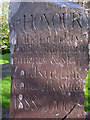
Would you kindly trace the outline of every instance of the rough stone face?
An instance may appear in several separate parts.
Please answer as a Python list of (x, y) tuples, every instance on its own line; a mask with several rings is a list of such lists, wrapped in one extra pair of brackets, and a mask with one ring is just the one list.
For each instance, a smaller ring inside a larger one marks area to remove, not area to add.
[[(84, 107), (84, 95), (83, 90), (85, 83), (85, 78), (87, 74), (88, 68), (88, 15), (87, 11), (83, 8), (76, 7), (72, 7), (68, 4), (62, 5), (59, 3), (50, 3), (52, 2), (44, 3), (39, 3), (17, 3), (17, 7), (14, 8), (15, 11), (11, 10), (12, 12), (9, 22), (10, 34), (11, 54), (12, 74), (11, 93), (11, 97), (10, 110), (11, 118), (65, 118), (63, 117), (72, 118), (85, 118)], [(12, 8), (14, 7), (9, 7)]]
[[(10, 2), (9, 9), (9, 15), (8, 20), (10, 27), (12, 27), (12, 25), (10, 25), (11, 21), (11, 20), (14, 15), (18, 10), (20, 5), (20, 2)], [(16, 42), (15, 37), (15, 31), (13, 30), (14, 31), (10, 32), (9, 36), (10, 50), (11, 54), (13, 54), (14, 50), (15, 40)]]

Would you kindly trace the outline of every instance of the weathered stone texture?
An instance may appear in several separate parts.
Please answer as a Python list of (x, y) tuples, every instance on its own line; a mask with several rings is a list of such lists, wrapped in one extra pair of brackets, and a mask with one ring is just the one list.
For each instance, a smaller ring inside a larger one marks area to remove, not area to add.
[(12, 72), (12, 77), (11, 98), (10, 109), (11, 117), (16, 118), (62, 118), (69, 113), (72, 108), (73, 108), (72, 112), (67, 116), (70, 118), (85, 118), (84, 109), (84, 95), (83, 90), (85, 83), (85, 78), (87, 74), (88, 68), (88, 12), (83, 8), (74, 8), (67, 5), (63, 5), (49, 2), (47, 3), (34, 3), (24, 3), (18, 4), (11, 16), (9, 25), (10, 31), (11, 56)]

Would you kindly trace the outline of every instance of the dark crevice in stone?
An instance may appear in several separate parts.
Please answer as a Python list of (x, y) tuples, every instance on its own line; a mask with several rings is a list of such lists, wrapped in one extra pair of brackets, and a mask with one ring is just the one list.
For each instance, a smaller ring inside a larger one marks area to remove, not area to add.
[(75, 108), (77, 105), (76, 103), (69, 112), (64, 118), (61, 119), (64, 120), (65, 120)]

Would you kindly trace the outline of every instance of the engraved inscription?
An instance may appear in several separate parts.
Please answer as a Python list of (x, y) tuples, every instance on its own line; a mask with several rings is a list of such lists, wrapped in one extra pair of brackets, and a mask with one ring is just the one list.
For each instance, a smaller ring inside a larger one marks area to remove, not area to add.
[[(54, 3), (34, 3), (21, 3), (21, 7), (17, 13), (16, 12), (11, 21), (12, 26), (11, 31), (13, 27), (15, 32), (15, 37), (13, 37), (12, 42), (14, 49), (13, 53), (11, 57), (12, 73), (12, 90), (11, 94), (12, 94), (11, 98), (13, 101), (13, 96), (15, 96), (15, 108), (11, 107), (13, 106), (12, 102), (10, 106), (11, 111), (12, 115), (14, 110), (15, 118), (21, 117), (21, 114), (23, 118), (61, 118), (68, 114), (73, 107), (78, 103), (83, 104), (84, 97), (83, 94), (84, 80), (87, 74), (88, 66), (88, 44), (87, 25), (87, 21), (85, 17), (88, 17), (83, 9), (77, 9), (67, 6), (69, 5), (64, 6)], [(76, 107), (76, 114), (79, 109), (80, 108)], [(73, 110), (71, 115), (72, 116), (74, 115)], [(84, 22), (86, 27), (84, 27), (83, 22)]]

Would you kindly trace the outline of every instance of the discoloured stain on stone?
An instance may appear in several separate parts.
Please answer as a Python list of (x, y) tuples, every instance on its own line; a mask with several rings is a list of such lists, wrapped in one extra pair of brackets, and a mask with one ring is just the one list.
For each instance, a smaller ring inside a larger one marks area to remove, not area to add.
[(9, 9), (9, 19), (8, 17), (9, 24), (11, 20), (14, 15), (18, 10), (20, 6), (20, 2), (10, 2)]

